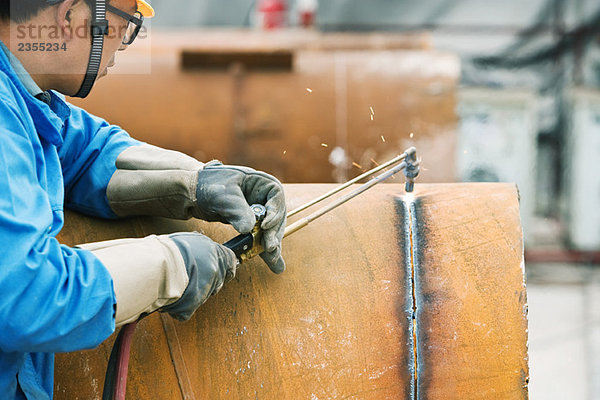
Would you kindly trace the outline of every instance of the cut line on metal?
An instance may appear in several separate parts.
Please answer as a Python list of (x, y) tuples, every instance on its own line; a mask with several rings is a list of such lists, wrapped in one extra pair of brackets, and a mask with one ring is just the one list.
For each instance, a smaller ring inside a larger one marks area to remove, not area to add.
[(412, 305), (411, 314), (412, 347), (411, 351), (412, 359), (412, 378), (413, 376), (411, 399), (418, 400), (419, 396), (418, 390), (419, 384), (419, 375), (418, 334), (418, 328), (417, 313), (418, 309), (417, 298), (417, 273), (416, 269), (418, 265), (417, 254), (416, 250), (418, 245), (416, 231), (417, 226), (414, 195), (408, 194), (399, 198), (404, 211), (404, 232), (407, 244), (405, 258), (406, 270), (410, 277), (410, 289)]

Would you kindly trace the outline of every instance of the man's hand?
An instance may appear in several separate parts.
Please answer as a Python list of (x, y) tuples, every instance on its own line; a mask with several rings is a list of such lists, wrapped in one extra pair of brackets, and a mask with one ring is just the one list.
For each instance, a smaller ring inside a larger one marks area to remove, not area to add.
[(213, 161), (205, 165), (186, 155), (145, 144), (138, 146), (133, 146), (123, 151), (116, 160), (117, 169), (111, 178), (107, 188), (107, 198), (111, 208), (117, 216), (154, 215), (179, 219), (199, 218), (209, 221), (217, 221), (231, 224), (239, 232), (243, 234), (250, 233), (256, 222), (254, 214), (250, 208), (251, 204), (261, 204), (267, 208), (266, 216), (261, 225), (263, 232), (263, 247), (266, 251), (260, 255), (273, 272), (280, 273), (285, 270), (285, 263), (281, 256), (281, 242), (285, 228), (286, 211), (284, 193), (281, 183), (270, 175), (245, 167), (223, 165), (219, 162)]
[(196, 310), (201, 305), (213, 294), (217, 293), (226, 281), (234, 277), (238, 263), (233, 251), (203, 235), (195, 232), (156, 236), (136, 239), (122, 239), (79, 245), (80, 249), (89, 251), (102, 262), (112, 277), (116, 301), (115, 321), (118, 326), (138, 320), (140, 316), (159, 310), (170, 313), (175, 319), (188, 320)]
[(181, 321), (189, 320), (198, 307), (204, 303), (211, 295), (215, 294), (222, 288), (225, 281), (233, 278), (236, 272), (237, 262), (235, 255), (230, 249), (215, 242), (200, 233), (193, 232), (172, 234), (168, 236), (177, 246), (183, 258), (189, 279), (187, 287), (179, 299), (172, 304), (161, 308), (161, 312), (167, 312), (173, 317)]
[(198, 173), (198, 183), (196, 192), (197, 202), (196, 211), (199, 217), (207, 221), (217, 221), (231, 224), (238, 232), (243, 234), (251, 232), (256, 222), (256, 218), (250, 206), (252, 204), (262, 204), (267, 208), (266, 216), (261, 225), (263, 232), (263, 246), (265, 250), (261, 257), (273, 272), (279, 274), (285, 270), (285, 263), (281, 255), (281, 243), (285, 229), (286, 213), (285, 199), (282, 185), (277, 179), (270, 175), (245, 167), (223, 165), (218, 162), (210, 162)]

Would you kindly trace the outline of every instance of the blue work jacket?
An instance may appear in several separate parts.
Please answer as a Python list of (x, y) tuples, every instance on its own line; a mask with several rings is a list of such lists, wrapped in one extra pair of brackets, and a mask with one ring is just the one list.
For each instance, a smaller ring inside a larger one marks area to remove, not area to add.
[(65, 207), (92, 215), (108, 218), (117, 218), (108, 205), (105, 190), (115, 168), (115, 159), (125, 148), (139, 144), (120, 128), (65, 102), (60, 95), (50, 91), (49, 105), (32, 96), (22, 84), (4, 53), (0, 52), (0, 318), (0, 398), (8, 399), (51, 399), (53, 391), (54, 353), (94, 348), (114, 332), (115, 298), (111, 276), (102, 263), (90, 252), (61, 245), (55, 237), (63, 226)]

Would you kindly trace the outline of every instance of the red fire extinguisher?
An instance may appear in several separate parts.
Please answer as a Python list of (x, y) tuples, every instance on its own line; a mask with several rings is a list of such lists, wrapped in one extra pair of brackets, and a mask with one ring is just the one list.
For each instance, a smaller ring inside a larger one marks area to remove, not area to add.
[(286, 26), (287, 14), (287, 4), (285, 0), (260, 0), (257, 6), (257, 26), (263, 29), (267, 29), (268, 30), (282, 28)]

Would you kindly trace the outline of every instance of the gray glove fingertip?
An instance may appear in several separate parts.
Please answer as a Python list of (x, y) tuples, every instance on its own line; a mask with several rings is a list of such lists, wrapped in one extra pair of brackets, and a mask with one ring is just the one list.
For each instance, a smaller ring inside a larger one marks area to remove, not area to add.
[(286, 265), (284, 259), (280, 256), (273, 264), (269, 265), (269, 267), (273, 273), (277, 274), (278, 275), (284, 272), (286, 268)]
[(256, 223), (256, 217), (251, 209), (248, 205), (243, 212), (244, 213), (229, 219), (229, 222), (239, 233), (244, 234), (250, 233), (254, 227)]
[(280, 274), (285, 271), (286, 267), (285, 261), (283, 259), (281, 255), (281, 249), (278, 247), (275, 251), (271, 252), (265, 252), (260, 255), (264, 262), (266, 263), (270, 270), (276, 274)]
[(234, 267), (238, 266), (237, 265), (237, 259), (235, 254), (234, 251), (227, 247), (223, 245), (219, 246), (224, 256), (227, 260), (228, 264)]
[(237, 258), (234, 252), (226, 246), (220, 245), (221, 256), (226, 266), (225, 282), (229, 282), (231, 280), (235, 277), (237, 271), (238, 263)]

